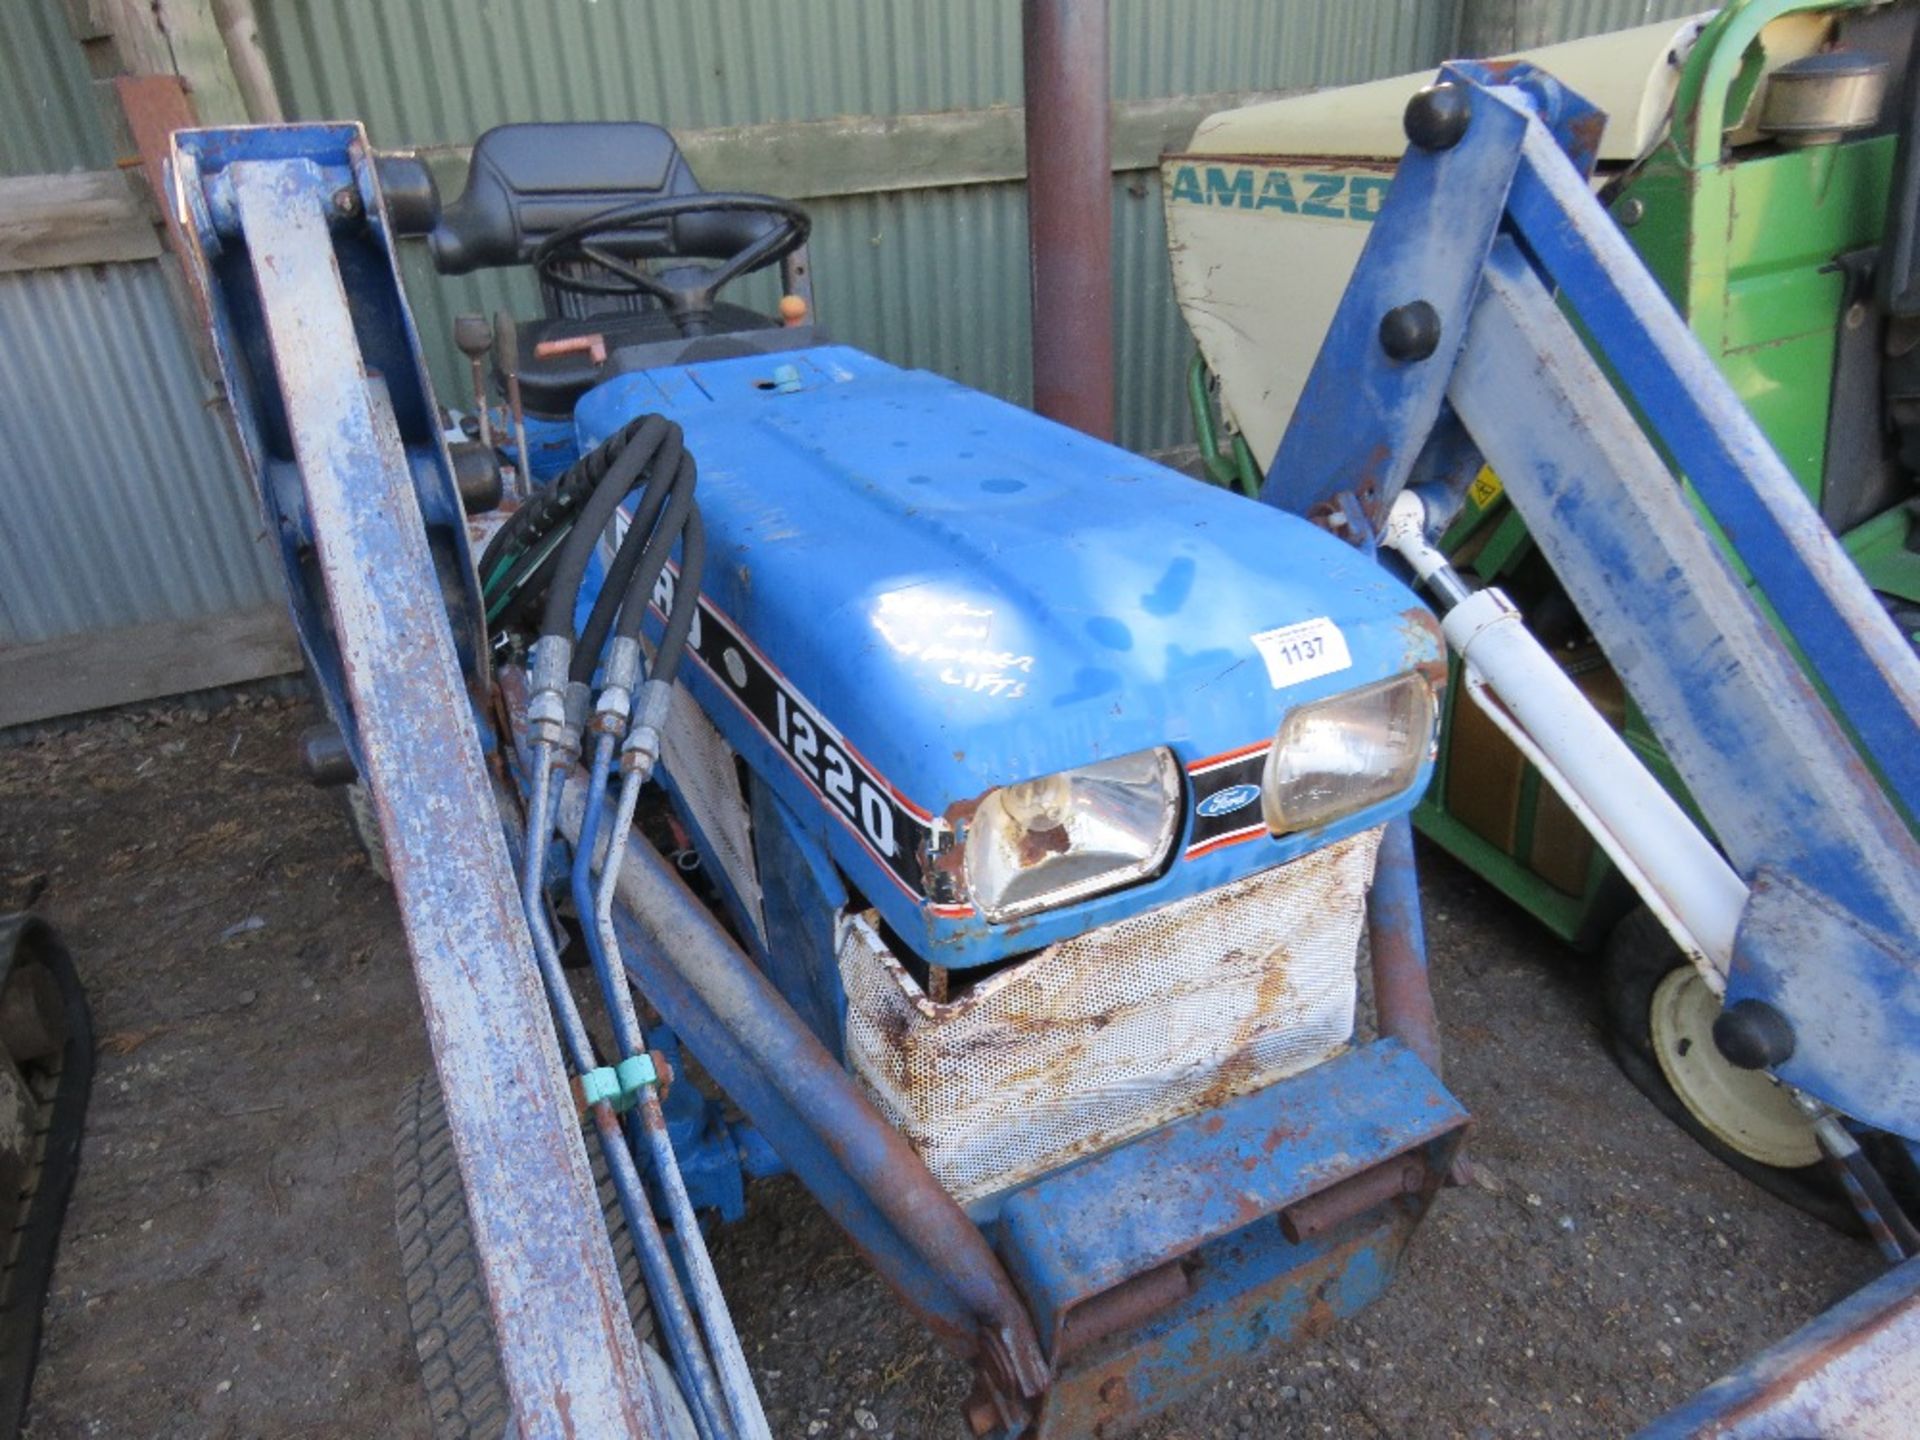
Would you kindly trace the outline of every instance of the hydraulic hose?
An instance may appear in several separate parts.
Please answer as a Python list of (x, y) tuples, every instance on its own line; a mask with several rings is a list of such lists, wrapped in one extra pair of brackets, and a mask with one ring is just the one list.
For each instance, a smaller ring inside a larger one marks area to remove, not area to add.
[[(648, 682), (635, 698), (631, 734), (622, 755), (622, 783), (601, 869), (599, 888), (588, 905), (587, 882), (602, 828), (614, 734), (603, 729), (596, 747), (581, 833), (576, 841), (572, 880), (575, 905), (617, 1037), (627, 1053), (637, 1053), (645, 1038), (620, 956), (612, 907), (640, 793), (656, 762), (670, 681), (684, 650), (698, 602), (704, 567), (704, 531), (698, 511), (692, 507), (693, 469), (690, 458), (683, 464), (684, 480), (675, 487), (673, 504), (650, 542), (620, 613), (621, 640), (635, 641), (650, 593), (680, 527), (682, 548), (681, 572)], [(710, 1257), (699, 1240), (700, 1226), (679, 1171), (659, 1099), (650, 1088), (638, 1096), (638, 1125), (651, 1154), (656, 1182), (680, 1246), (683, 1265), (732, 1423), (744, 1440), (770, 1440), (770, 1431)]]
[(655, 416), (636, 417), (578, 460), (552, 485), (544, 488), (522, 505), (496, 531), (483, 552), (478, 570), (489, 591), (494, 587), (501, 563), (533, 546), (574, 511), (598, 483), (618, 455)]
[(592, 554), (600, 536), (665, 437), (666, 420), (653, 416), (654, 423), (642, 429), (610, 466), (578, 514), (559, 553), (557, 565), (547, 592), (540, 630), (542, 637), (563, 636), (572, 639), (574, 606)]
[[(570, 877), (571, 891), (592, 965), (608, 1004), (617, 1047), (626, 1055), (642, 1053), (644, 1037), (624, 974), (613, 963), (619, 951), (610, 913), (627, 835), (632, 828), (640, 791), (657, 757), (659, 716), (642, 715), (643, 734), (635, 734), (628, 753), (597, 895), (591, 884), (591, 869), (599, 845), (615, 746), (626, 732), (629, 717), (620, 717), (619, 732), (603, 728), (596, 737), (581, 833), (576, 841)], [(663, 698), (683, 653), (697, 603), (704, 566), (704, 532), (697, 510), (690, 507), (691, 483), (677, 494), (687, 497), (681, 577), (646, 686), (641, 688), (637, 709)], [(622, 632), (632, 622), (635, 632), (646, 602), (632, 600), (621, 609)], [(657, 573), (672, 539), (663, 525), (647, 548), (662, 552), (654, 567)]]
[(531, 513), (533, 518), (516, 533), (522, 547), (512, 555), (506, 553), (510, 520), (489, 546), (481, 565), (488, 622), (495, 626), (516, 624), (525, 618), (529, 605), (549, 593), (560, 559), (571, 547), (578, 518), (603, 495), (616, 471), (626, 476), (626, 484), (608, 504), (608, 517), (661, 444), (669, 423), (657, 415), (628, 425), (574, 466), (561, 481), (515, 515)]
[(617, 551), (574, 651), (571, 679), (590, 681), (617, 615), (636, 598), (629, 591), (669, 498), (685, 483), (691, 488), (691, 479), (682, 475), (688, 469), (680, 427), (672, 425), (650, 465), (642, 498)]
[(548, 746), (536, 742), (531, 751), (531, 795), (528, 808), (528, 826), (522, 868), (522, 904), (535, 946), (536, 964), (555, 1015), (563, 1044), (577, 1073), (592, 1066), (591, 1044), (565, 978), (547, 919), (542, 886), (546, 849), (553, 830), (551, 795), (552, 756)]
[[(590, 1108), (623, 1214), (641, 1260), (649, 1292), (659, 1310), (677, 1372), (693, 1399), (692, 1409), (702, 1440), (727, 1440), (719, 1420), (729, 1412), (720, 1397), (711, 1365), (698, 1343), (699, 1332), (612, 1105), (601, 1101)], [(591, 1042), (562, 969), (546, 915), (542, 884), (546, 847), (553, 830), (552, 750), (538, 741), (530, 750), (531, 777), (527, 835), (522, 866), (523, 906), (535, 946), (536, 960), (570, 1064), (580, 1077), (595, 1067)]]
[[(673, 603), (649, 672), (651, 678), (669, 683), (675, 677), (696, 613), (705, 556), (704, 525), (698, 509), (692, 505), (694, 487), (690, 460), (688, 481), (676, 494), (672, 503), (681, 510), (683, 518), (677, 538), (664, 524), (651, 542), (634, 582), (637, 596), (622, 608), (617, 635), (629, 639), (637, 638), (646, 612), (648, 598), (665, 564), (675, 538), (680, 539), (682, 551), (680, 582), (675, 588)], [(675, 517), (671, 509), (666, 521), (671, 522)]]
[(700, 1226), (678, 1166), (664, 1113), (656, 1093), (650, 1088), (638, 1097), (639, 1124), (645, 1135), (658, 1188), (665, 1200), (705, 1336), (721, 1378), (721, 1391), (734, 1427), (743, 1440), (771, 1440), (770, 1431), (715, 1269), (701, 1237)]
[(550, 518), (527, 528), (524, 548), (489, 568), (483, 561), (482, 572), (491, 576), (483, 589), (489, 626), (509, 629), (522, 624), (549, 591), (561, 555), (572, 534), (573, 517), (587, 494), (597, 494), (615, 464), (631, 459), (638, 446), (643, 473), (653, 450), (660, 446), (666, 421), (652, 415), (626, 427), (576, 465), (561, 482), (541, 498), (554, 501)]
[[(595, 908), (590, 866), (603, 824), (608, 785), (618, 737), (604, 731), (597, 736), (591, 766), (583, 833), (574, 849), (570, 878), (571, 892), (594, 972), (608, 1002), (615, 1046), (622, 1057), (644, 1053), (645, 1043), (623, 976), (614, 975), (610, 959), (611, 952), (594, 925), (587, 923)], [(622, 849), (620, 830), (613, 831), (613, 849)], [(633, 815), (625, 816), (630, 826)]]
[(714, 1371), (698, 1340), (700, 1333), (644, 1187), (621, 1122), (610, 1105), (595, 1105), (593, 1118), (624, 1215), (635, 1239), (649, 1293), (665, 1313), (660, 1316), (679, 1374), (689, 1382), (693, 1403), (690, 1407), (702, 1440), (728, 1440), (735, 1432), (723, 1422), (732, 1412), (721, 1396)]
[[(533, 576), (552, 567), (535, 659), (542, 707), (551, 706), (564, 676), (568, 693), (582, 691), (596, 670), (609, 628), (618, 627), (591, 725), (594, 737), (583, 820), (575, 842), (569, 882), (594, 972), (605, 999), (622, 1076), (629, 1061), (646, 1055), (646, 1040), (612, 923), (611, 905), (641, 791), (657, 760), (671, 687), (696, 616), (705, 556), (705, 533), (693, 501), (697, 473), (676, 426), (639, 432), (603, 475), (566, 534), (557, 556), (534, 561)], [(770, 1432), (675, 1157), (657, 1094), (649, 1081), (635, 1091), (626, 1134), (611, 1104), (592, 1103), (593, 1118), (680, 1375), (691, 1397), (701, 1440), (770, 1440)], [(523, 897), (542, 975), (583, 1078), (593, 1061), (547, 925), (541, 887), (556, 755), (570, 753), (578, 722), (544, 712), (538, 727), (531, 722), (532, 791)], [(570, 621), (591, 549), (637, 482), (647, 487), (577, 644)], [(649, 679), (634, 692), (642, 655), (639, 637), (654, 588), (676, 543), (681, 546), (681, 568)], [(684, 1271), (677, 1271), (640, 1180), (628, 1140), (649, 1146), (656, 1182), (672, 1223)], [(622, 784), (597, 896), (591, 882), (616, 750), (621, 750)]]

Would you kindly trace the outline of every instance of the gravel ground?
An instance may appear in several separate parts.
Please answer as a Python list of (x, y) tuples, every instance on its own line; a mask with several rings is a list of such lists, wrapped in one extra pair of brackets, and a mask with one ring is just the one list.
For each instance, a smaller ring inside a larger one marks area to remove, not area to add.
[[(424, 1437), (429, 1434), (401, 1293), (389, 1181), (392, 1104), (427, 1061), (393, 905), (356, 850), (335, 797), (305, 787), (292, 758), (306, 706), (256, 694), (213, 711), (181, 705), (119, 715), (0, 750), (0, 909), (30, 904), (62, 929), (91, 992), (102, 1054), (87, 1138), (46, 1316), (29, 1433), (36, 1440), (70, 1437)], [(1626, 1434), (1875, 1274), (1874, 1254), (1773, 1201), (1705, 1158), (1653, 1112), (1605, 1058), (1588, 972), (1473, 878), (1431, 853), (1422, 865), (1451, 1085), (1477, 1117), (1475, 1184), (1443, 1194), (1387, 1297), (1324, 1341), (1279, 1354), (1182, 1401), (1138, 1433), (1148, 1437), (1599, 1437)], [(759, 1184), (748, 1221), (717, 1238), (715, 1253), (778, 1436), (952, 1438), (965, 1377), (906, 1317), (796, 1184)]]

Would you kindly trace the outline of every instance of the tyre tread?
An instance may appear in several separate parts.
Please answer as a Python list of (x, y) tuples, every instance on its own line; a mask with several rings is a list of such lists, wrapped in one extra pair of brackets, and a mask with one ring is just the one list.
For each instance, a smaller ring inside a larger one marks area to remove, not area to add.
[[(396, 1108), (394, 1168), (395, 1220), (408, 1311), (435, 1440), (501, 1440), (510, 1418), (493, 1327), (440, 1088), (431, 1076), (422, 1076), (408, 1086)], [(652, 1336), (652, 1316), (637, 1257), (598, 1148), (588, 1148), (635, 1334), (643, 1343)]]

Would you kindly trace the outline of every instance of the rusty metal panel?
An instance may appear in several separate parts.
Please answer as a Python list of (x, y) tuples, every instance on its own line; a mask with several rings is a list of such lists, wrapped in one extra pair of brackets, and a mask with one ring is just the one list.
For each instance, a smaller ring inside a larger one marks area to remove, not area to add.
[(891, 952), (870, 912), (845, 924), (837, 957), (847, 1001), (846, 1042), (850, 1064), (950, 1193), (965, 1204), (1167, 1122), (1314, 1066), (1345, 1045), (1354, 1027), (1357, 953), (1365, 896), (1381, 831), (1373, 829), (1221, 889), (1175, 902), (1053, 945), (943, 1001), (931, 999)]
[(8, 0), (0, 6), (0, 175), (20, 175), (106, 168), (113, 160), (81, 49), (70, 29), (62, 0)]
[(0, 455), (0, 511), (9, 518), (0, 535), (0, 646), (34, 643), (81, 632), (214, 615), (273, 604), (281, 594), (252, 500), (215, 411), (215, 390), (203, 377), (175, 314), (158, 261), (0, 275)]

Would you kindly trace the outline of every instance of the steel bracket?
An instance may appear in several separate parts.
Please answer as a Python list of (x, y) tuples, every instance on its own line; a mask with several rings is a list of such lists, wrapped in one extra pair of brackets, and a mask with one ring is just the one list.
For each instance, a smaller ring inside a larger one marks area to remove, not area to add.
[(1793, 1054), (1772, 1071), (1781, 1079), (1844, 1110), (1854, 1118), (1912, 1140), (1920, 1140), (1920, 970), (1886, 936), (1871, 929), (1819, 891), (1778, 870), (1763, 868), (1756, 877), (1737, 933), (1725, 1000), (1729, 1005), (1748, 998), (1764, 1000), (1792, 1020), (1795, 1042)]

